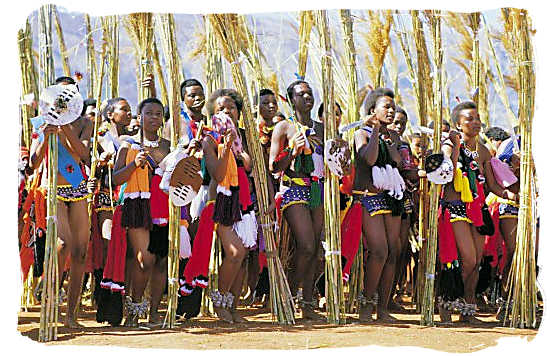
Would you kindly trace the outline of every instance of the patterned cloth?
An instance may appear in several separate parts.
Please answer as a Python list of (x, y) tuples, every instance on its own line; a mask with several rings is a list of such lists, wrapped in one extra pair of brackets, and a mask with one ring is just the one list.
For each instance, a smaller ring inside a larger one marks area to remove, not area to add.
[(111, 206), (111, 200), (110, 195), (109, 193), (100, 191), (97, 195), (97, 200), (96, 211), (114, 211), (114, 210)]
[(508, 202), (510, 203), (500, 203), (499, 206), (499, 219), (510, 218), (517, 218), (519, 213), (519, 207), (516, 203), (512, 202)]
[(375, 194), (369, 193), (360, 197), (360, 201), (363, 207), (366, 208), (370, 215), (371, 216), (379, 215), (384, 214), (388, 214), (392, 213), (391, 204), (390, 206), (389, 197), (383, 192)]
[(91, 196), (87, 189), (87, 184), (85, 180), (82, 180), (80, 184), (75, 188), (72, 187), (72, 185), (57, 185), (57, 199), (67, 202), (72, 202), (77, 201), (84, 200)]
[(281, 205), (281, 211), (283, 211), (289, 206), (296, 204), (304, 204), (308, 205), (310, 200), (310, 187), (306, 186), (292, 185), (284, 192)]
[(466, 210), (466, 204), (460, 200), (453, 200), (451, 201), (441, 201), (446, 204), (450, 214), (450, 222), (452, 223), (458, 221), (465, 221), (469, 223), (473, 222), (468, 218)]

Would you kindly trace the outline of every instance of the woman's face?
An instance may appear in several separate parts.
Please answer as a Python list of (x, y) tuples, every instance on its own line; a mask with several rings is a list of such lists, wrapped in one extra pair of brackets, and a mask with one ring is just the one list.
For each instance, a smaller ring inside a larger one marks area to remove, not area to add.
[(235, 102), (232, 98), (227, 96), (223, 96), (216, 99), (215, 110), (214, 109), (215, 114), (222, 112), (230, 117), (235, 125), (235, 127), (238, 127), (239, 113)]
[(398, 111), (395, 115), (394, 119), (392, 124), (388, 125), (388, 129), (389, 128), (397, 132), (399, 136), (402, 136), (406, 128), (407, 121), (407, 117), (402, 113)]
[(121, 100), (115, 103), (113, 112), (109, 114), (110, 120), (115, 123), (122, 126), (128, 126), (132, 118), (131, 108), (126, 100)]
[(163, 108), (160, 104), (156, 103), (146, 103), (142, 108), (140, 116), (144, 131), (149, 132), (157, 132), (160, 127), (161, 127), (163, 119)]
[(474, 137), (478, 135), (481, 129), (481, 122), (478, 113), (476, 109), (464, 109), (460, 111), (458, 121), (457, 128), (466, 135), (470, 137)]
[(260, 97), (260, 101), (258, 106), (261, 117), (265, 120), (271, 120), (275, 115), (278, 111), (278, 105), (275, 96), (273, 95), (267, 94), (269, 95), (264, 95)]
[(374, 111), (376, 117), (382, 125), (387, 125), (391, 124), (394, 120), (395, 112), (395, 105), (393, 99), (387, 96), (383, 96), (378, 99), (375, 106)]

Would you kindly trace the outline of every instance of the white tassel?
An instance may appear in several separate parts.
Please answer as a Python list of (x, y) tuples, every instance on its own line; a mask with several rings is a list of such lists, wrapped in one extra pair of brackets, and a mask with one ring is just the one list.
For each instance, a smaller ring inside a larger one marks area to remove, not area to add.
[(373, 184), (376, 188), (381, 189), (382, 187), (382, 183), (381, 178), (382, 180), (381, 173), (381, 168), (377, 166), (373, 166), (372, 169), (372, 176)]
[(311, 175), (318, 177), (324, 177), (324, 163), (323, 156), (314, 152), (313, 154), (312, 152), (312, 158), (314, 165), (314, 171)]
[(180, 244), (179, 257), (182, 258), (187, 258), (191, 257), (191, 252), (190, 235), (189, 235), (187, 227), (183, 226), (180, 226)]
[(387, 178), (386, 183), (386, 190), (388, 190), (388, 194), (393, 197), (395, 193), (395, 183), (393, 171), (392, 167), (388, 164), (386, 164), (385, 169), (386, 174)]
[(233, 225), (233, 229), (242, 241), (245, 248), (250, 248), (256, 245), (258, 232), (257, 234), (257, 230), (258, 228), (256, 218), (254, 212), (242, 215), (242, 220), (238, 222)]
[(196, 196), (191, 203), (190, 208), (190, 215), (193, 221), (201, 217), (200, 216), (208, 200), (208, 186), (202, 185), (201, 186)]

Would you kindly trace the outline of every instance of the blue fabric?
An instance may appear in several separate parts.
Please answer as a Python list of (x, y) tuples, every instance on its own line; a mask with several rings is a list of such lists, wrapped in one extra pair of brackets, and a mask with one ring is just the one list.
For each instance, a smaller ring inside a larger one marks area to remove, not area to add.
[(70, 154), (63, 144), (61, 144), (58, 138), (58, 171), (68, 182), (74, 188), (78, 187), (78, 185), (82, 182), (84, 178), (80, 169), (79, 165)]

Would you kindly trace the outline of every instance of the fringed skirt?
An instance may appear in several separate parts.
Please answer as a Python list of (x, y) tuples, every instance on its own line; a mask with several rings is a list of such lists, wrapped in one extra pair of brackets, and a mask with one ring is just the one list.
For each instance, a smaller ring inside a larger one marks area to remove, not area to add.
[(126, 198), (122, 206), (122, 214), (121, 223), (122, 227), (129, 228), (144, 228), (148, 230), (152, 230), (152, 222), (150, 210), (150, 202), (148, 198), (139, 198)]

